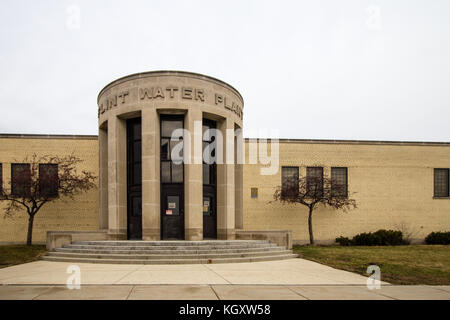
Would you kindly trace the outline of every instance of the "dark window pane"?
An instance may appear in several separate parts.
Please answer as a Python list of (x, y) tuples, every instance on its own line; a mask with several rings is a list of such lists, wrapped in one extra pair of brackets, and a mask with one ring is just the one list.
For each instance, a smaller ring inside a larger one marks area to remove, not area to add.
[(291, 196), (296, 196), (298, 193), (298, 186), (299, 168), (297, 167), (282, 167), (282, 196), (288, 197)]
[(140, 196), (138, 197), (133, 197), (132, 200), (132, 208), (131, 212), (132, 216), (141, 216), (142, 214), (142, 205), (141, 198)]
[(161, 164), (161, 182), (164, 183), (169, 183), (171, 182), (170, 175), (170, 166), (171, 162), (167, 161), (162, 161)]
[(58, 186), (59, 182), (58, 175), (58, 164), (39, 164), (39, 189), (40, 195), (45, 196), (58, 196)]
[(142, 181), (142, 174), (141, 170), (142, 167), (140, 163), (135, 163), (133, 166), (133, 179), (132, 184), (137, 185), (141, 185)]
[(12, 187), (12, 194), (15, 196), (26, 196), (30, 195), (31, 179), (30, 164), (12, 164), (11, 167), (12, 177), (11, 175)]
[(449, 197), (449, 169), (434, 169), (434, 196), (437, 197)]
[(184, 179), (183, 178), (183, 164), (179, 164), (179, 165), (172, 163), (172, 183), (182, 183)]
[(166, 215), (178, 215), (180, 214), (179, 209), (180, 196), (167, 196), (167, 204)]
[(318, 198), (316, 197), (321, 197), (323, 194), (323, 168), (321, 167), (308, 167), (307, 170), (307, 194), (311, 197)]
[(210, 165), (206, 164), (203, 164), (203, 184), (211, 184), (210, 177)]
[(182, 120), (163, 120), (161, 126), (161, 136), (164, 137), (170, 137), (172, 136), (172, 132), (176, 129), (183, 128), (183, 124)]
[(258, 188), (251, 188), (251, 198), (255, 199), (258, 198)]
[(135, 124), (134, 123), (133, 128), (134, 140), (141, 140), (141, 124), (140, 122)]
[(167, 139), (161, 139), (161, 152), (160, 157), (161, 155), (161, 160), (169, 160), (169, 140)]
[(142, 162), (141, 161), (141, 141), (139, 141), (132, 143), (134, 144), (133, 151), (133, 162), (138, 163)]
[(348, 190), (347, 192), (348, 187), (347, 182), (347, 168), (343, 167), (339, 168), (338, 167), (335, 167), (331, 168), (331, 196), (334, 197), (347, 197), (348, 195)]

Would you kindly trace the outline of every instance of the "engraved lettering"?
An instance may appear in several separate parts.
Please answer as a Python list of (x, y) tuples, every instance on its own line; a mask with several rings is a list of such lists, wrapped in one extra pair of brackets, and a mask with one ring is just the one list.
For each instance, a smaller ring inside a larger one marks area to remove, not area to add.
[(129, 93), (130, 92), (126, 91), (118, 95), (119, 99), (120, 97), (122, 101), (121, 102), (123, 105), (126, 101), (126, 96), (130, 95), (129, 94)]
[(163, 90), (159, 87), (157, 87), (153, 97), (155, 99), (159, 97), (164, 99), (164, 94)]
[(185, 99), (193, 99), (193, 98), (192, 94), (193, 90), (192, 88), (182, 88), (182, 98)]
[(140, 88), (139, 90), (139, 94), (140, 100), (144, 100), (146, 96), (147, 98), (148, 99), (152, 99), (153, 95), (153, 88), (150, 89), (146, 88)]
[(170, 93), (170, 98), (172, 98), (173, 100), (174, 96), (174, 92), (179, 90), (178, 89), (177, 87), (168, 87), (167, 86), (166, 91), (169, 91)]
[(222, 100), (224, 100), (224, 107), (227, 109), (232, 110), (232, 106), (231, 106), (227, 104), (227, 100), (226, 97)]
[(215, 96), (215, 104), (217, 105), (223, 103), (223, 96), (219, 94), (216, 93)]
[(114, 96), (109, 98), (108, 99), (108, 110), (112, 109), (113, 107), (117, 106), (117, 95)]
[(204, 102), (204, 90), (202, 89), (195, 89), (195, 100), (199, 100), (203, 102)]

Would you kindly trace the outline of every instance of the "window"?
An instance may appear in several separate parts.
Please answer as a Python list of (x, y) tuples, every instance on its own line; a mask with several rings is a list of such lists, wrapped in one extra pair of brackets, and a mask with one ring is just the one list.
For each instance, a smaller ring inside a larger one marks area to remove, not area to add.
[(251, 198), (254, 199), (258, 198), (258, 188), (251, 188)]
[(297, 167), (282, 167), (282, 197), (298, 196), (298, 186), (299, 168)]
[(39, 164), (39, 192), (41, 196), (50, 197), (58, 197), (58, 188), (59, 184), (58, 173), (58, 164)]
[(321, 167), (307, 167), (306, 188), (307, 195), (311, 197), (321, 197), (323, 193), (323, 168)]
[[(214, 147), (210, 144), (213, 144), (215, 140), (214, 134), (211, 134), (211, 131), (216, 129), (216, 124), (213, 120), (203, 119), (202, 132), (202, 143), (203, 169), (202, 167), (203, 175), (203, 185), (216, 185), (216, 163), (215, 158), (216, 154), (215, 153), (217, 146)], [(205, 151), (208, 158), (206, 158), (207, 162), (205, 162)], [(212, 150), (208, 148), (214, 148)], [(210, 152), (207, 151), (210, 150)]]
[(30, 195), (31, 179), (30, 164), (11, 164), (11, 182), (12, 188), (11, 192), (13, 196), (25, 197)]
[(183, 157), (183, 137), (171, 139), (172, 133), (174, 130), (183, 128), (183, 120), (175, 119), (161, 119), (161, 138), (160, 149), (161, 171), (161, 183), (184, 183), (184, 167), (183, 163), (179, 163), (178, 159), (172, 159), (172, 152), (175, 148), (175, 155)]
[(334, 197), (344, 197), (344, 198), (348, 196), (348, 177), (347, 173), (348, 171), (346, 167), (332, 167), (331, 170), (331, 196)]
[(449, 169), (434, 169), (434, 197), (449, 197)]

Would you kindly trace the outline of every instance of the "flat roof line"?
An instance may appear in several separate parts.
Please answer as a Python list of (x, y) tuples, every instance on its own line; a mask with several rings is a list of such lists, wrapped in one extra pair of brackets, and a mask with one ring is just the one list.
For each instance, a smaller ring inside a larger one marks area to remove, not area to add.
[[(279, 141), (285, 143), (306, 143), (313, 144), (311, 143), (326, 144), (360, 144), (383, 145), (429, 145), (450, 146), (450, 142), (437, 142), (415, 141), (399, 141), (377, 140), (348, 140), (326, 139), (292, 139), (280, 138)], [(91, 139), (93, 140), (98, 139), (98, 135), (77, 135), (55, 134), (16, 134), (0, 133), (0, 138), (16, 138), (31, 139), (35, 138), (42, 139)], [(244, 138), (246, 142), (257, 138)], [(269, 140), (272, 138), (266, 138)]]
[(9, 138), (30, 139), (91, 139), (93, 140), (98, 139), (98, 135), (82, 135), (50, 134), (12, 134), (0, 133), (0, 138)]

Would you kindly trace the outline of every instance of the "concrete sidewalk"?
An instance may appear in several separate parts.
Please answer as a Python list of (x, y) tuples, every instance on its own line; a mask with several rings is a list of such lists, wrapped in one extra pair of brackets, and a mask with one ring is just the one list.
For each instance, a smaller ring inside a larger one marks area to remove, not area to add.
[(81, 290), (70, 290), (66, 288), (67, 279), (73, 274), (67, 272), (71, 263), (40, 261), (0, 269), (0, 299), (238, 299), (236, 300), (253, 299), (257, 300), (268, 299), (284, 300), (289, 299), (443, 299), (450, 300), (450, 286), (392, 286), (384, 282), (380, 290), (369, 290), (366, 286), (367, 277), (336, 269), (303, 259), (292, 259), (279, 261), (225, 264), (169, 265), (129, 265), (93, 264), (81, 263), (76, 265), (80, 268)]
[[(114, 285), (119, 284), (123, 285), (166, 284), (205, 284), (216, 285), (220, 284), (291, 285), (366, 285), (366, 277), (356, 274), (336, 269), (304, 259), (289, 259), (289, 260), (243, 263), (211, 264), (179, 265), (135, 265), (80, 263), (76, 265), (80, 268), (82, 285)], [(59, 285), (65, 285), (69, 276), (67, 269), (73, 263), (60, 262), (38, 261), (30, 263), (0, 269), (0, 284)]]
[(0, 300), (129, 300), (450, 300), (450, 286), (397, 286), (385, 285), (377, 290), (370, 290), (363, 286), (338, 285), (334, 286), (321, 286), (313, 285), (309, 286), (253, 285), (144, 285), (140, 286), (130, 285), (89, 285), (83, 286), (78, 290), (70, 290), (63, 286), (35, 286), (5, 285), (0, 287)]

